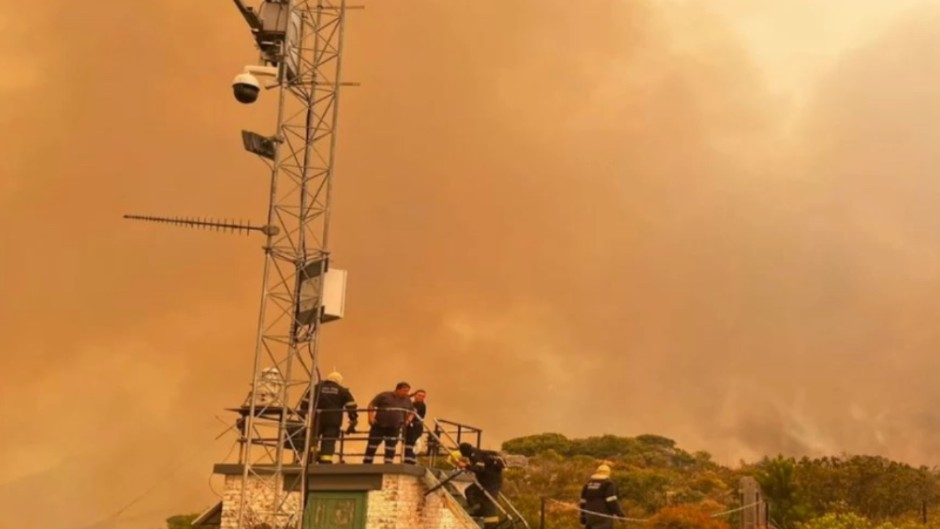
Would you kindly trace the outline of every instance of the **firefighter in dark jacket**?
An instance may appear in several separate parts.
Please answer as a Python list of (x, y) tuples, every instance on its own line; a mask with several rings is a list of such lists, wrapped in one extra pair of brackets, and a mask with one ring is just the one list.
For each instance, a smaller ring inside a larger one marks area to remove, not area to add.
[(393, 463), (396, 447), (403, 428), (412, 413), (413, 407), (409, 394), (412, 387), (406, 382), (399, 382), (394, 390), (381, 393), (375, 396), (369, 404), (368, 418), (370, 426), (368, 442), (363, 460), (363, 464), (371, 464), (380, 445), (384, 442), (385, 446), (384, 455), (384, 462), (388, 464)]
[(417, 455), (415, 451), (415, 446), (424, 431), (424, 421), (427, 409), (425, 401), (426, 395), (426, 390), (420, 389), (412, 395), (414, 411), (414, 415), (406, 425), (404, 434), (405, 446), (405, 451), (404, 464), (417, 464)]
[(611, 469), (607, 464), (601, 464), (583, 487), (580, 502), (580, 522), (587, 529), (613, 529), (613, 517), (625, 518), (626, 517), (619, 503), (617, 487), (610, 478)]
[[(343, 377), (339, 372), (332, 372), (325, 379), (315, 385), (314, 391), (317, 396), (315, 404), (316, 408), (313, 427), (314, 436), (312, 441), (315, 447), (319, 443), (317, 462), (324, 464), (332, 464), (336, 441), (340, 436), (344, 407), (349, 417), (348, 433), (354, 433), (358, 420), (357, 405), (354, 398), (349, 389), (342, 386)], [(309, 391), (302, 398), (300, 409), (300, 415), (305, 416), (309, 407)]]
[(477, 482), (469, 486), (465, 493), (471, 513), (479, 509), (483, 512), (475, 513), (482, 515), (485, 529), (496, 528), (499, 524), (499, 516), (496, 501), (500, 494), (502, 483), (502, 472), (506, 465), (504, 461), (497, 452), (493, 451), (477, 449), (468, 443), (460, 443), (459, 448), (460, 453), (465, 459), (459, 466), (474, 474)]

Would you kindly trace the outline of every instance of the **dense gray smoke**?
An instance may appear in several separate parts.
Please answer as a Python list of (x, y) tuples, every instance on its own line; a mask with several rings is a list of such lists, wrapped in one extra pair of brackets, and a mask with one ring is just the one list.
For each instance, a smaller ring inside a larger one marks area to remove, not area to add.
[[(932, 465), (940, 443), (935, 386), (940, 238), (937, 229), (940, 39), (934, 4), (910, 12), (884, 2), (834, 3), (820, 14), (804, 1), (780, 16), (768, 0), (711, 12), (704, 2), (599, 2), (595, 10), (572, 10), (570, 2), (451, 2), (382, 0), (349, 17), (346, 78), (363, 84), (342, 94), (333, 241), (337, 265), (350, 271), (347, 318), (325, 331), (323, 366), (341, 370), (360, 402), (404, 379), (427, 390), (430, 414), (483, 426), (489, 444), (516, 436), (553, 430), (571, 436), (658, 433), (729, 463), (766, 454), (874, 453)], [(124, 212), (263, 218), (266, 168), (241, 149), (239, 129), (271, 130), (273, 96), (249, 108), (231, 100), (229, 80), (255, 57), (245, 25), (230, 5), (176, 1), (120, 3), (96, 11), (54, 1), (0, 17), (0, 142), (0, 219), (6, 228), (0, 238), (0, 328), (4, 435), (0, 445), (0, 526), (34, 512), (36, 527), (92, 525), (164, 479), (120, 518), (127, 527), (154, 528), (165, 515), (204, 508), (215, 501), (207, 484), (212, 463), (225, 457), (233, 437), (211, 440), (233, 420), (221, 409), (241, 402), (248, 388), (261, 270), (260, 241), (121, 221)], [(763, 19), (794, 26), (822, 16), (845, 40), (807, 68), (780, 50), (805, 48), (784, 31), (754, 40)], [(868, 27), (854, 17), (861, 10), (879, 21)]]

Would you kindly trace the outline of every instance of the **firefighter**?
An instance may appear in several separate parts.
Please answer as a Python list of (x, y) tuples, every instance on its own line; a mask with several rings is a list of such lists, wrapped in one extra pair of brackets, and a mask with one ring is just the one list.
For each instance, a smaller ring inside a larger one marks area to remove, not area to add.
[(404, 464), (417, 464), (417, 456), (415, 450), (415, 446), (424, 431), (424, 420), (427, 410), (425, 401), (426, 395), (426, 391), (421, 389), (412, 394), (414, 411), (414, 415), (406, 425), (404, 434), (405, 442), (405, 453)]
[(384, 462), (389, 465), (394, 462), (395, 449), (403, 427), (414, 409), (409, 394), (412, 387), (406, 382), (399, 382), (394, 391), (386, 391), (375, 396), (369, 404), (368, 416), (370, 427), (368, 443), (363, 460), (363, 464), (371, 464), (380, 444), (385, 443)]
[[(357, 405), (354, 398), (349, 389), (342, 386), (343, 378), (339, 372), (332, 372), (322, 381), (315, 385), (314, 391), (317, 396), (313, 428), (314, 435), (313, 442), (315, 446), (319, 441), (319, 448), (317, 462), (323, 464), (332, 464), (336, 441), (340, 435), (344, 407), (349, 417), (348, 433), (354, 433), (358, 420)], [(300, 409), (301, 416), (305, 416), (309, 407), (309, 391), (302, 398)]]
[(587, 529), (613, 529), (613, 517), (624, 518), (626, 517), (618, 500), (618, 493), (616, 485), (610, 480), (611, 468), (606, 464), (601, 464), (583, 487), (580, 502), (580, 522)]
[(499, 526), (499, 518), (497, 504), (494, 502), (498, 499), (502, 485), (502, 473), (506, 463), (497, 452), (474, 448), (470, 443), (460, 443), (459, 448), (460, 454), (466, 459), (461, 462), (460, 466), (475, 475), (476, 482), (468, 487), (465, 493), (471, 513), (480, 509), (479, 514), (483, 516), (484, 529), (490, 529)]

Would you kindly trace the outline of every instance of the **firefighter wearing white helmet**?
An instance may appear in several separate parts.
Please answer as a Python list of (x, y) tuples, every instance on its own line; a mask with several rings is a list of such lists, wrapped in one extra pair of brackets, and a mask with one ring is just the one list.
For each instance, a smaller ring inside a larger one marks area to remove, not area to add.
[(625, 518), (625, 514), (619, 503), (617, 487), (610, 478), (611, 470), (609, 464), (601, 464), (583, 487), (580, 502), (580, 523), (587, 529), (613, 529), (613, 517)]
[[(332, 372), (326, 376), (324, 380), (315, 385), (314, 391), (317, 396), (315, 400), (316, 410), (313, 427), (313, 444), (319, 443), (317, 462), (323, 464), (332, 464), (336, 441), (340, 435), (342, 424), (344, 407), (349, 419), (348, 433), (354, 433), (358, 420), (357, 405), (353, 396), (348, 388), (342, 386), (343, 378), (339, 372)], [(305, 416), (310, 405), (308, 392), (302, 399), (299, 411), (301, 415)]]

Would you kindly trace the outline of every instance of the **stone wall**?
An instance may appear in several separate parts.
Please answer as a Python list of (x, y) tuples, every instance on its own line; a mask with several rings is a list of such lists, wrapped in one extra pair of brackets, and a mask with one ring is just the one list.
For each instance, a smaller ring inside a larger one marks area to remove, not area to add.
[[(249, 506), (246, 517), (248, 527), (259, 526), (266, 524), (271, 527), (283, 526), (287, 520), (274, 521), (272, 513), (274, 509), (275, 489), (279, 492), (281, 501), (286, 501), (287, 512), (294, 512), (298, 508), (300, 495), (295, 492), (287, 494), (286, 499), (280, 478), (275, 482), (274, 477), (250, 478), (247, 494), (247, 502)], [(238, 524), (239, 511), (238, 507), (241, 502), (241, 491), (242, 475), (226, 475), (223, 493), (223, 504), (220, 529), (236, 529)]]
[(411, 475), (386, 474), (383, 478), (382, 489), (369, 492), (368, 500), (366, 529), (397, 529), (403, 527), (429, 529), (478, 529), (477, 524), (464, 513), (463, 509), (451, 496), (441, 489), (427, 496), (428, 484), (424, 478)]
[[(401, 473), (384, 473), (381, 482), (381, 489), (368, 491), (366, 503), (366, 529), (478, 529), (477, 524), (466, 514), (461, 506), (444, 490), (440, 489), (425, 497), (425, 493), (434, 481), (429, 482), (427, 477)], [(273, 527), (277, 527), (269, 514), (273, 508), (274, 485), (281, 486), (270, 478), (255, 478), (249, 484), (248, 497), (249, 509), (247, 516), (251, 523), (258, 525), (266, 523)], [(226, 475), (220, 529), (236, 529), (239, 514), (238, 509), (241, 499), (241, 475)], [(296, 511), (300, 493), (290, 493), (287, 497), (288, 508)]]
[(367, 501), (367, 518), (366, 525), (367, 529), (396, 529), (400, 527), (420, 527), (421, 512), (423, 508), (424, 499), (418, 487), (418, 478), (414, 476), (397, 474), (387, 474), (383, 476), (381, 490), (369, 491)]

